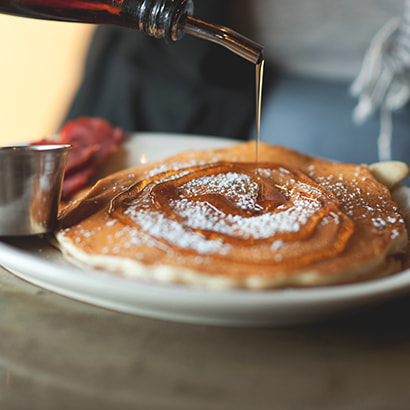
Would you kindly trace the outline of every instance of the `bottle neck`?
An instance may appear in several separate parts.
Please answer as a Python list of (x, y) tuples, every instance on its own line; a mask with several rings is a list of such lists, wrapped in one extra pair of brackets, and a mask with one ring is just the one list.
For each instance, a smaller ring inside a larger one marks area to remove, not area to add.
[(178, 28), (185, 33), (216, 43), (226, 48), (234, 53), (256, 65), (262, 64), (264, 57), (264, 50), (263, 46), (232, 30), (226, 27), (205, 22), (188, 15), (184, 15), (181, 19), (181, 23)]
[(180, 22), (182, 18), (193, 13), (193, 0), (124, 0), (121, 14), (125, 17), (138, 22), (138, 30), (150, 36), (157, 38), (164, 38), (170, 42), (177, 41), (183, 34), (180, 28)]

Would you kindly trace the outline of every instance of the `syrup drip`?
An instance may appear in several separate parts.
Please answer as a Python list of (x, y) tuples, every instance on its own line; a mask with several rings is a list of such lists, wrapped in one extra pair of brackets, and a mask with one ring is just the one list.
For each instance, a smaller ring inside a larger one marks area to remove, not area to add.
[(262, 96), (263, 81), (264, 67), (264, 59), (262, 59), (260, 63), (256, 64), (256, 162), (258, 165), (259, 161), (260, 137), (261, 114)]

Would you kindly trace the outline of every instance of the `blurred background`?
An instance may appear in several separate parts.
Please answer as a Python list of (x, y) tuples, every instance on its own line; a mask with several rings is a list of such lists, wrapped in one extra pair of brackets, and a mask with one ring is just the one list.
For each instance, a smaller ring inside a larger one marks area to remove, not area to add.
[(84, 60), (94, 26), (85, 24), (43, 21), (10, 16), (0, 14), (0, 144), (6, 144), (39, 139), (45, 136), (58, 132), (67, 110), (81, 79)]

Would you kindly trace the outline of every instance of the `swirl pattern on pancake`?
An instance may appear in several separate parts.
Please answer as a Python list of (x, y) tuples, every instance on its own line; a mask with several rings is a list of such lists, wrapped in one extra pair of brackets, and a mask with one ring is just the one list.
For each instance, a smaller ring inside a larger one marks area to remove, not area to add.
[(262, 288), (292, 286), (315, 286), (337, 284), (388, 274), (401, 269), (400, 255), (406, 252), (407, 234), (405, 223), (398, 207), (391, 199), (389, 190), (373, 178), (366, 166), (338, 164), (313, 158), (290, 150), (263, 144), (259, 164), (251, 162), (254, 152), (252, 142), (221, 150), (193, 151), (179, 154), (164, 161), (120, 172), (101, 180), (82, 198), (70, 204), (60, 215), (60, 228), (56, 235), (61, 248), (67, 255), (84, 264), (130, 276), (169, 282), (180, 282), (209, 287), (235, 287)]

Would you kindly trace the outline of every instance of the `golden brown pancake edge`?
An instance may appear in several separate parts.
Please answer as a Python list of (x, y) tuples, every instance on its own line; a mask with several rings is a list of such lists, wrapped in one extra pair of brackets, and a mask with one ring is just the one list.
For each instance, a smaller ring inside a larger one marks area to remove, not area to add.
[(354, 221), (355, 231), (342, 253), (333, 258), (325, 258), (301, 267), (281, 269), (279, 262), (274, 267), (260, 266), (256, 263), (236, 263), (229, 260), (215, 259), (206, 255), (198, 255), (185, 259), (177, 252), (170, 255), (168, 250), (155, 249), (152, 257), (142, 258), (140, 254), (150, 252), (150, 246), (134, 247), (132, 252), (125, 249), (132, 240), (123, 232), (131, 230), (108, 213), (112, 199), (140, 180), (152, 178), (161, 173), (194, 166), (225, 161), (244, 163), (253, 162), (255, 150), (253, 141), (224, 149), (183, 152), (167, 159), (116, 173), (101, 180), (80, 199), (75, 200), (62, 210), (59, 217), (60, 229), (55, 233), (60, 249), (70, 258), (86, 266), (107, 270), (126, 276), (164, 282), (175, 282), (208, 287), (274, 288), (290, 286), (308, 287), (338, 284), (377, 277), (399, 271), (402, 266), (402, 257), (407, 247), (407, 232), (404, 221), (396, 204), (391, 199), (390, 191), (374, 179), (367, 167), (348, 164), (341, 164), (314, 158), (283, 147), (261, 144), (259, 159), (261, 163), (281, 163), (285, 166), (296, 169), (327, 190), (341, 203), (341, 209)]

